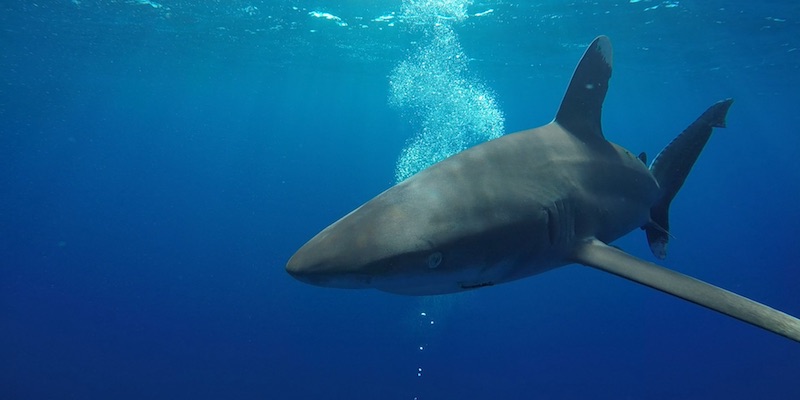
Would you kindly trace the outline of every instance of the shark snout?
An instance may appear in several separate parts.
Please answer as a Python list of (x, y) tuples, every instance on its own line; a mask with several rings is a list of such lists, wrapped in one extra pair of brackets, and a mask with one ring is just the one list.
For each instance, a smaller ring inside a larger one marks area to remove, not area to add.
[(287, 273), (299, 281), (316, 286), (343, 288), (367, 288), (371, 280), (369, 275), (354, 270), (352, 263), (335, 252), (331, 252), (331, 248), (325, 240), (319, 241), (313, 239), (302, 247), (290, 258), (285, 267)]
[(313, 250), (308, 249), (309, 245), (307, 244), (300, 249), (290, 258), (285, 267), (287, 273), (296, 279), (302, 282), (320, 286), (324, 286), (325, 276), (331, 274), (324, 272), (331, 269), (325, 267), (323, 260), (320, 260)]
[(406, 275), (420, 266), (418, 254), (430, 250), (430, 240), (421, 240), (425, 232), (418, 227), (427, 225), (419, 221), (421, 217), (412, 211), (425, 208), (430, 202), (424, 201), (419, 206), (402, 208), (397, 206), (399, 200), (392, 196), (375, 198), (326, 228), (313, 237), (298, 250), (289, 260), (286, 265), (286, 271), (295, 278), (303, 282), (319, 286), (342, 288), (375, 288), (400, 275)]
[(286, 269), (287, 273), (297, 280), (304, 283), (316, 286), (329, 287), (334, 286), (331, 283), (335, 276), (329, 273), (320, 272), (320, 270), (308, 267), (308, 266), (296, 261), (295, 262), (293, 257), (286, 265)]
[(297, 254), (295, 254), (287, 263), (285, 267), (287, 273), (296, 279), (308, 283), (309, 277), (313, 276), (313, 275), (307, 265), (306, 265), (297, 258)]
[(304, 268), (302, 264), (294, 263), (290, 260), (286, 267), (286, 271), (294, 278), (304, 283), (316, 286), (336, 288), (365, 288), (370, 287), (371, 278), (368, 274), (364, 274), (349, 272), (336, 272), (324, 269)]

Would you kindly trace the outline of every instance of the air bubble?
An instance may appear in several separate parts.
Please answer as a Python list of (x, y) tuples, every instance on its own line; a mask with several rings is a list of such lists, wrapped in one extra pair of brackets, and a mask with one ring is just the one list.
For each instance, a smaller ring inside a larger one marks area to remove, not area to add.
[(498, 105), (494, 95), (486, 85), (468, 72), (468, 58), (463, 51), (452, 25), (469, 17), (465, 10), (472, 1), (458, 0), (406, 0), (403, 5), (403, 14), (406, 21), (417, 21), (418, 26), (424, 26), (425, 38), (423, 44), (393, 70), (390, 76), (390, 104), (400, 110), (418, 131), (402, 151), (396, 164), (395, 177), (398, 183), (433, 164), (474, 145), (499, 137), (504, 133), (504, 116)]

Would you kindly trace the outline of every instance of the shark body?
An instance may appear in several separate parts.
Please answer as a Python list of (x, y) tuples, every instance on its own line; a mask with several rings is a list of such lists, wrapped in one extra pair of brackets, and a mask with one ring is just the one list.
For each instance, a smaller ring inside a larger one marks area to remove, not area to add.
[(422, 171), (382, 193), (320, 232), (291, 256), (285, 270), (303, 282), (325, 287), (370, 288), (406, 295), (428, 295), (452, 293), (500, 284), (575, 263), (593, 267), (662, 291), (763, 328), (800, 342), (800, 319), (712, 285), (637, 258), (607, 244), (637, 228), (645, 229), (653, 255), (664, 259), (669, 238), (668, 212), (670, 203), (679, 190), (715, 127), (723, 127), (732, 100), (723, 100), (711, 106), (658, 155), (648, 168), (644, 155), (637, 156), (604, 138), (601, 123), (601, 111), (612, 69), (612, 48), (608, 37), (600, 36), (591, 43), (576, 69), (554, 121), (546, 125), (501, 137), (461, 152)]

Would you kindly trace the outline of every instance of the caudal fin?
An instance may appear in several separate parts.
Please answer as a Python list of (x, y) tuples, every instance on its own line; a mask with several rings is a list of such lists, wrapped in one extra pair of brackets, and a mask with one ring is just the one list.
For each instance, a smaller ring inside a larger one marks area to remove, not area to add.
[(656, 179), (661, 189), (661, 194), (660, 198), (650, 211), (650, 222), (644, 227), (651, 250), (657, 258), (662, 259), (666, 257), (667, 247), (669, 236), (669, 205), (681, 187), (711, 135), (713, 128), (726, 128), (726, 116), (733, 100), (727, 99), (718, 102), (711, 106), (695, 121), (680, 134), (657, 155), (650, 166), (650, 171)]

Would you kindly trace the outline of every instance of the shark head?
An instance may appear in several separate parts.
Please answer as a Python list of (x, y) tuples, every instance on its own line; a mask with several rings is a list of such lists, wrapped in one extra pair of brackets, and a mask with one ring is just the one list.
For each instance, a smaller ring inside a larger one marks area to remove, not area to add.
[(419, 236), (419, 232), (409, 225), (406, 218), (410, 213), (408, 204), (398, 204), (388, 198), (392, 196), (384, 195), (365, 204), (326, 228), (315, 236), (304, 245), (291, 257), (286, 266), (287, 272), (300, 281), (319, 286), (342, 288), (372, 288), (378, 278), (404, 271), (404, 275), (412, 275), (413, 265), (422, 268), (427, 261), (426, 254), (433, 258), (437, 251), (431, 241)]
[[(464, 202), (464, 197), (470, 194), (458, 191), (459, 182), (440, 178), (451, 173), (450, 163), (433, 167), (384, 192), (320, 232), (299, 249), (286, 264), (287, 272), (300, 281), (318, 286), (337, 288), (371, 288), (399, 294), (420, 295), (451, 293), (490, 285), (511, 280), (522, 258), (534, 258), (547, 251), (549, 214), (533, 206), (523, 224), (512, 212), (490, 211), (493, 202)], [(493, 191), (490, 184), (486, 191)], [(454, 214), (465, 218), (453, 218)], [(468, 208), (465, 204), (477, 205)], [(430, 185), (437, 180), (440, 184)]]

